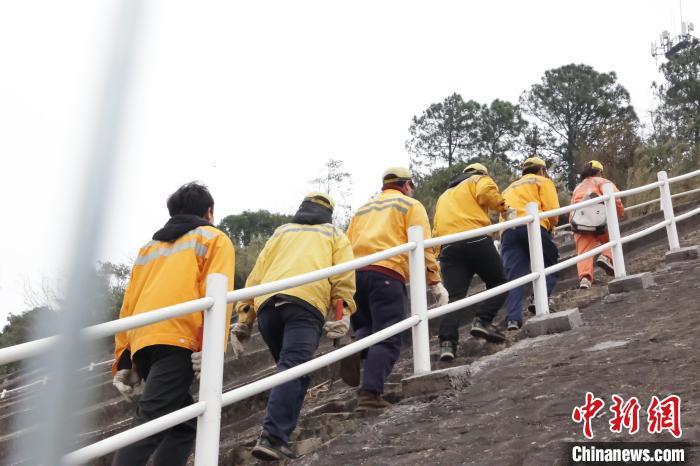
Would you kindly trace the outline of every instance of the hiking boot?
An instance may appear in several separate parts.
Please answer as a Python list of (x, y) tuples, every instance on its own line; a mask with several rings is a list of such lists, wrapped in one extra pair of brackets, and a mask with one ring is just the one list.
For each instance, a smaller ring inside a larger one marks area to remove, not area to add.
[(456, 351), (456, 344), (449, 341), (442, 341), (440, 344), (440, 356), (439, 360), (443, 362), (451, 362), (455, 359)]
[[(529, 298), (529, 302), (527, 310), (532, 315), (536, 315), (536, 306), (534, 302), (534, 296), (530, 296)], [(550, 313), (552, 312), (556, 312), (556, 308), (554, 304), (554, 301), (550, 298), (548, 301), (549, 309)]]
[(603, 269), (608, 276), (614, 276), (615, 273), (613, 264), (611, 259), (604, 255), (600, 255), (596, 260), (596, 265)]
[(357, 406), (355, 410), (358, 411), (382, 410), (392, 405), (388, 402), (378, 393), (366, 390), (361, 389), (358, 391), (357, 402)]
[(340, 361), (340, 375), (342, 380), (351, 387), (355, 387), (359, 386), (361, 377), (361, 352), (358, 352), (347, 357)]
[(519, 330), (522, 326), (522, 323), (517, 321), (508, 321), (506, 330), (509, 331), (515, 331)]
[(252, 456), (263, 461), (274, 461), (286, 459), (295, 459), (299, 457), (289, 445), (269, 435), (267, 432), (263, 431), (255, 446), (252, 451)]
[(588, 289), (592, 286), (591, 281), (587, 276), (585, 276), (580, 280), (579, 285), (579, 289)]
[(487, 322), (483, 322), (480, 318), (476, 318), (473, 322), (470, 333), (473, 337), (484, 339), (489, 342), (498, 343), (505, 341), (505, 335), (500, 331), (491, 323)]

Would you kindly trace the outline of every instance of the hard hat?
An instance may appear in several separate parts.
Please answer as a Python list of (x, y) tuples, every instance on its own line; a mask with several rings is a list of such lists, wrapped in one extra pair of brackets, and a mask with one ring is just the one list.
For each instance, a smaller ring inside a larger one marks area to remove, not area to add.
[(546, 168), (546, 162), (542, 159), (540, 157), (534, 156), (525, 160), (522, 165), (522, 168), (525, 169), (535, 166), (538, 166)]
[(593, 168), (600, 171), (604, 171), (603, 166), (599, 161), (595, 160), (592, 160), (587, 163), (587, 164)]
[(464, 168), (463, 173), (470, 172), (468, 171), (473, 171), (480, 172), (485, 175), (488, 175), (488, 170), (483, 164), (479, 163), (474, 163), (469, 165), (468, 165)]
[(315, 203), (327, 208), (332, 211), (334, 209), (335, 203), (331, 196), (327, 194), (319, 192), (311, 192), (305, 196), (304, 201), (307, 201)]
[(382, 176), (382, 180), (383, 184), (405, 181), (409, 181), (413, 186), (412, 175), (410, 170), (404, 167), (390, 167), (384, 172)]

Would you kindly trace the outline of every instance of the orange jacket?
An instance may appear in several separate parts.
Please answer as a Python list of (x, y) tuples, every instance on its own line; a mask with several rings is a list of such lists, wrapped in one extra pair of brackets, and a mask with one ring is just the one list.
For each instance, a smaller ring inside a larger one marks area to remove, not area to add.
[[(378, 197), (368, 202), (357, 211), (352, 218), (348, 229), (347, 234), (353, 249), (354, 257), (359, 258), (403, 244), (407, 242), (407, 231), (410, 226), (418, 225), (422, 227), (425, 240), (431, 237), (431, 231), (427, 213), (424, 207), (419, 201), (407, 196), (395, 189), (385, 189)], [(399, 274), (406, 280), (409, 276), (409, 267), (407, 253), (372, 264), (387, 268)], [(426, 277), (429, 284), (437, 283), (441, 281), (439, 268), (433, 248), (425, 248)]]
[[(120, 313), (120, 318), (145, 313), (153, 310), (206, 296), (206, 276), (212, 273), (220, 273), (228, 276), (228, 289), (233, 291), (234, 267), (234, 248), (229, 238), (221, 231), (211, 226), (202, 226), (192, 230), (172, 242), (151, 241), (141, 248), (132, 270)], [(190, 314), (115, 334), (115, 361), (111, 370), (115, 373), (122, 354), (128, 350), (132, 356), (143, 347), (161, 344), (182, 347), (198, 352), (200, 345), (199, 334), (203, 321), (202, 311)], [(228, 305), (226, 323), (230, 321), (232, 305)]]
[[(603, 195), (602, 186), (607, 183), (612, 183), (614, 192), (619, 192), (618, 188), (610, 181), (602, 177), (596, 176), (586, 177), (581, 183), (579, 183), (576, 187), (573, 192), (571, 200), (571, 205), (580, 202), (590, 194), (594, 193), (598, 195)], [(622, 217), (624, 214), (624, 206), (620, 198), (616, 198), (616, 209), (618, 217)]]

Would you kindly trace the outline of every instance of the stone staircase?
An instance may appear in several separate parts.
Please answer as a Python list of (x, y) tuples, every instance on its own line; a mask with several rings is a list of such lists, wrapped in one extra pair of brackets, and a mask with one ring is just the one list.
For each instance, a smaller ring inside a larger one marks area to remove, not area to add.
[[(308, 453), (333, 439), (361, 428), (367, 415), (355, 413), (355, 390), (345, 385), (337, 376), (337, 371), (332, 367), (326, 367), (312, 374), (311, 388), (306, 398), (299, 425), (292, 437), (295, 448), (302, 454)], [(86, 399), (99, 400), (77, 414), (83, 421), (83, 429), (77, 446), (89, 444), (127, 429), (130, 425), (133, 405), (121, 398), (111, 384), (111, 375), (107, 369), (86, 374), (83, 385)], [(268, 394), (263, 393), (222, 409), (220, 465), (257, 464), (249, 453), (259, 434)], [(273, 361), (259, 335), (255, 335), (247, 345), (247, 353), (241, 360), (225, 359), (224, 392), (274, 373)], [(25, 412), (39, 394), (40, 386), (0, 403), (0, 464), (9, 464), (10, 452), (22, 431), (18, 431), (16, 423), (19, 416)], [(577, 284), (575, 266), (562, 271), (554, 299), (557, 308), (583, 306), (606, 295), (608, 276), (596, 276), (596, 286), (584, 292), (574, 289)], [(645, 238), (625, 245), (629, 273), (650, 269), (650, 261), (659, 259), (658, 251), (648, 259), (649, 245), (654, 243), (660, 251), (665, 248), (665, 230), (662, 229)], [(491, 344), (470, 338), (462, 339), (457, 359), (452, 365), (470, 364), (485, 356), (498, 352), (515, 344), (523, 336), (516, 334), (502, 344)], [(409, 330), (405, 334), (403, 351), (394, 371), (387, 382), (385, 398), (393, 404), (402, 400), (401, 380), (412, 373), (410, 334)], [(624, 235), (637, 231), (662, 219), (662, 214), (659, 212), (625, 222), (621, 226)], [(693, 231), (700, 222), (700, 216), (695, 216), (677, 225), (680, 234)], [(565, 238), (559, 248), (562, 260), (576, 253), (573, 243)], [(434, 370), (448, 366), (437, 361), (437, 341), (434, 336), (431, 342)], [(330, 343), (323, 339), (317, 354), (323, 354), (333, 349)], [(464, 310), (464, 325), (468, 323), (475, 310), (473, 306)], [(695, 207), (697, 203), (675, 206), (677, 214)], [(108, 465), (112, 459), (110, 455), (90, 463), (96, 465)], [(475, 281), (471, 293), (478, 292), (484, 285)], [(438, 323), (431, 321), (432, 334)], [(332, 375), (337, 379), (331, 384)], [(197, 393), (196, 385), (192, 392)]]

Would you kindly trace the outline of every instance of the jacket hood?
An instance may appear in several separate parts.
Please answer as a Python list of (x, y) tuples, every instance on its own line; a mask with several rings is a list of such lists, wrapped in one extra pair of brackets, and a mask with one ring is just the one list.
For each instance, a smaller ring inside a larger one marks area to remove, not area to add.
[(453, 178), (450, 182), (448, 188), (452, 188), (458, 185), (458, 184), (474, 175), (474, 173), (461, 173)]
[(329, 209), (318, 204), (308, 201), (304, 201), (301, 205), (291, 221), (293, 223), (311, 225), (328, 223), (332, 223), (332, 211)]
[(194, 229), (201, 226), (212, 226), (209, 222), (203, 218), (196, 215), (184, 214), (178, 214), (171, 217), (163, 227), (154, 233), (152, 239), (158, 241), (165, 241), (170, 242), (174, 241), (185, 234)]

